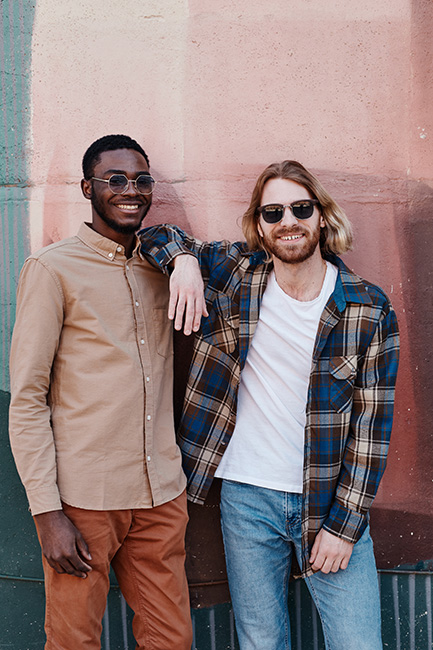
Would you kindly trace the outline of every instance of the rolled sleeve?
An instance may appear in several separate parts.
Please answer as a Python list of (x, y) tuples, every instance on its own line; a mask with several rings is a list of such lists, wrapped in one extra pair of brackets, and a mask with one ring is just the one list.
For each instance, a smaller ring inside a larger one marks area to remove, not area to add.
[(139, 235), (141, 241), (140, 252), (141, 256), (150, 258), (158, 267), (163, 272), (168, 274), (170, 266), (176, 256), (184, 254), (192, 254), (195, 256), (188, 245), (188, 236), (181, 230), (174, 226), (164, 225), (151, 227), (140, 232)]

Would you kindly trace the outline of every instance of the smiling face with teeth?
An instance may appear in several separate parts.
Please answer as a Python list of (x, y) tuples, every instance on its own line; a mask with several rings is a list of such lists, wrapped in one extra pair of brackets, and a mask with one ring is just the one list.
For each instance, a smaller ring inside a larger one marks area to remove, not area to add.
[[(314, 256), (321, 256), (319, 243), (321, 228), (326, 226), (319, 209), (315, 206), (313, 214), (309, 219), (301, 220), (296, 219), (289, 208), (285, 209), (283, 219), (275, 224), (267, 224), (260, 215), (257, 226), (265, 248), (275, 258), (286, 264), (299, 264)], [(314, 198), (305, 187), (291, 180), (280, 178), (271, 178), (264, 186), (260, 205), (266, 205), (276, 203), (287, 205), (299, 200)]]
[[(125, 246), (125, 238), (132, 239), (135, 233), (139, 228), (152, 203), (152, 195), (143, 195), (136, 191), (135, 184), (130, 183), (125, 193), (121, 194), (114, 194), (110, 189), (107, 184), (90, 179), (82, 181), (82, 189), (84, 196), (91, 201), (92, 209), (92, 227), (102, 235)], [(133, 149), (117, 149), (102, 152), (93, 169), (93, 176), (104, 179), (109, 179), (112, 174), (123, 174), (129, 179), (135, 179), (141, 174), (149, 174), (149, 168), (145, 158), (137, 151)]]

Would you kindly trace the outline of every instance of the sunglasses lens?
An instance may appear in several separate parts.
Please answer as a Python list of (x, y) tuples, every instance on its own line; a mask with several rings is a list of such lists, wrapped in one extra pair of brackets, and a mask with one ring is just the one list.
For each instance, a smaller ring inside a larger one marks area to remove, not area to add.
[(276, 223), (280, 221), (283, 217), (284, 211), (284, 207), (281, 205), (270, 205), (264, 206), (261, 210), (261, 212), (263, 219), (266, 223)]
[(314, 209), (314, 205), (309, 201), (303, 201), (301, 202), (293, 203), (291, 207), (294, 215), (297, 219), (307, 219), (311, 217), (313, 213)]
[(128, 182), (126, 176), (122, 175), (112, 175), (109, 180), (109, 186), (113, 193), (120, 193), (124, 192), (127, 186)]
[(152, 194), (154, 187), (154, 179), (150, 176), (144, 175), (140, 175), (136, 180), (136, 186), (138, 191), (142, 194)]

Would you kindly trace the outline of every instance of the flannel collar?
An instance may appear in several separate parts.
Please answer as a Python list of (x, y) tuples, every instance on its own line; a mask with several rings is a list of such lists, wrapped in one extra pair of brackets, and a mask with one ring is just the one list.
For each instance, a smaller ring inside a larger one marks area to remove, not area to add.
[(337, 267), (339, 271), (333, 295), (335, 303), (340, 313), (344, 311), (347, 303), (371, 304), (372, 300), (366, 288), (365, 282), (357, 275), (350, 270), (338, 256), (330, 254), (324, 257)]
[[(371, 298), (366, 288), (365, 283), (360, 277), (350, 270), (338, 256), (329, 253), (325, 258), (337, 267), (339, 271), (333, 296), (336, 305), (341, 314), (344, 310), (347, 303), (371, 304)], [(273, 263), (265, 251), (256, 251), (252, 252), (245, 249), (241, 253), (249, 256), (250, 267), (256, 267), (262, 265), (267, 266), (269, 271), (273, 268)]]

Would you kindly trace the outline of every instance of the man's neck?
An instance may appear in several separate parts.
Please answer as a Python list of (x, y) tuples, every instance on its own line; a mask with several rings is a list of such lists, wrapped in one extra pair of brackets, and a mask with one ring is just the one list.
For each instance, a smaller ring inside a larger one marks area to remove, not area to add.
[(291, 297), (299, 301), (304, 302), (313, 300), (319, 295), (322, 288), (326, 272), (326, 262), (322, 257), (319, 249), (308, 259), (298, 264), (292, 264), (286, 263), (274, 257), (274, 269), (277, 282), (281, 289)]
[(93, 220), (92, 223), (88, 224), (96, 232), (105, 237), (124, 247), (125, 251), (125, 256), (129, 259), (131, 256), (135, 246), (136, 238), (136, 234), (127, 234), (119, 233), (108, 227), (102, 222), (98, 221)]

